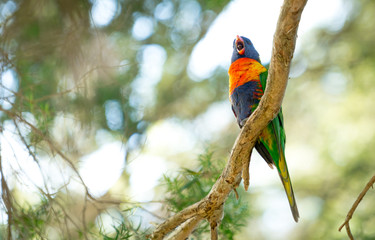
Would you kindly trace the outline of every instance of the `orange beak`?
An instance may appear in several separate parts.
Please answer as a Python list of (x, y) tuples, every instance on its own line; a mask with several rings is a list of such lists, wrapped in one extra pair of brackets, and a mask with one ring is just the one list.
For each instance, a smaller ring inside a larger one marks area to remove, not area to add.
[(238, 34), (236, 37), (236, 43), (235, 41), (237, 52), (241, 55), (243, 55), (245, 52), (245, 45), (243, 40)]

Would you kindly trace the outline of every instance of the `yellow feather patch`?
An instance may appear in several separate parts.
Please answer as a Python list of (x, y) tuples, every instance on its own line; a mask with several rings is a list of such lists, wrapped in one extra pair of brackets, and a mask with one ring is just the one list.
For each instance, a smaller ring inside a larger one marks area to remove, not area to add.
[(285, 159), (282, 154), (281, 157), (279, 164), (281, 178), (283, 183), (285, 187), (286, 193), (290, 204), (292, 207), (295, 203), (294, 204), (293, 193), (291, 183), (287, 168)]

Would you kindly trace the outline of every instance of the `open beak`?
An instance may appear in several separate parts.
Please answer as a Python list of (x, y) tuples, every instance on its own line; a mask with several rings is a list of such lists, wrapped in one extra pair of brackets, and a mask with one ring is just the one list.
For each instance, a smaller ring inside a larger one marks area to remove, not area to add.
[(245, 52), (245, 45), (244, 41), (241, 37), (237, 35), (236, 38), (236, 43), (235, 41), (237, 52), (241, 55), (243, 55)]

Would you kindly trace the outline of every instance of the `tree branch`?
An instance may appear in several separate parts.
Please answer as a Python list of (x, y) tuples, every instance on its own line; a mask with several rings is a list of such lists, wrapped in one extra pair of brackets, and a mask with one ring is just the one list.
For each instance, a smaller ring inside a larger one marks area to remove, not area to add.
[(365, 187), (359, 195), (356, 200), (353, 204), (347, 215), (344, 223), (339, 227), (339, 231), (341, 231), (344, 226), (346, 227), (347, 234), (351, 240), (355, 239), (354, 238), (352, 234), (350, 229), (349, 222), (351, 219), (355, 211), (359, 204), (370, 188), (371, 186), (372, 188), (375, 182), (375, 174), (369, 181), (366, 185)]
[(188, 237), (191, 233), (201, 221), (203, 219), (198, 216), (196, 216), (194, 217), (189, 219), (179, 226), (172, 234), (168, 235), (168, 236), (167, 240), (184, 240), (188, 238)]
[[(294, 52), (298, 27), (301, 15), (307, 0), (284, 0), (277, 26), (274, 36), (272, 54), (266, 89), (258, 107), (249, 118), (236, 140), (231, 152), (229, 160), (221, 175), (207, 196), (200, 201), (177, 213), (158, 226), (149, 238), (156, 240), (164, 238), (170, 232), (178, 226), (189, 219), (197, 216), (209, 220), (211, 226), (212, 236), (216, 234), (217, 228), (220, 223), (218, 216), (223, 216), (222, 207), (230, 192), (237, 187), (240, 183), (244, 164), (250, 157), (252, 149), (261, 132), (267, 125), (278, 113), (282, 102), (287, 84), (291, 61)], [(246, 189), (248, 185), (248, 177), (244, 184)], [(244, 176), (248, 175), (245, 172)]]

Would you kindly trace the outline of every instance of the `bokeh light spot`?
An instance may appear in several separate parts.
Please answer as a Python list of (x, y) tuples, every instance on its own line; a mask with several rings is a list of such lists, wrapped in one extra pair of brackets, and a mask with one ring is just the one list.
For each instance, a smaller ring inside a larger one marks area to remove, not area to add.
[(1, 7), (1, 11), (0, 22), (4, 20), (2, 19), (5, 19), (10, 16), (10, 15), (14, 13), (14, 12), (17, 8), (16, 3), (13, 1), (8, 1)]
[(114, 142), (104, 145), (94, 152), (88, 155), (84, 156), (81, 160), (79, 171), (82, 178), (92, 194), (96, 197), (99, 197), (106, 193), (115, 183), (121, 175), (125, 166), (125, 148), (121, 142)]
[(151, 36), (154, 30), (154, 26), (152, 18), (143, 16), (141, 16), (136, 19), (132, 30), (132, 34), (135, 39), (140, 41), (143, 40), (144, 40)]
[(107, 100), (104, 105), (105, 109), (105, 114), (107, 122), (107, 126), (112, 130), (118, 130), (122, 128), (123, 124), (123, 114), (120, 103), (118, 101), (114, 100)]
[(348, 80), (347, 79), (343, 73), (336, 71), (332, 71), (334, 72), (329, 72), (323, 76), (322, 81), (323, 87), (326, 92), (331, 94), (334, 95), (338, 95), (342, 93), (346, 90)]
[(166, 2), (159, 3), (156, 8), (154, 14), (155, 18), (162, 21), (170, 19), (173, 15), (173, 6), (172, 2), (168, 1), (164, 1)]
[(162, 76), (163, 66), (166, 60), (167, 56), (165, 49), (159, 45), (151, 44), (144, 47), (137, 57), (137, 60), (141, 63), (141, 67), (140, 72), (136, 79), (133, 81), (132, 86), (133, 91), (132, 92), (129, 99), (131, 106), (140, 110), (146, 106), (151, 106), (154, 102), (155, 92), (155, 88), (156, 84), (160, 81)]
[(12, 70), (6, 70), (5, 72), (1, 73), (0, 82), (0, 104), (4, 109), (8, 110), (12, 108), (12, 104), (15, 100), (15, 96), (14, 96), (13, 92), (17, 92), (18, 88), (18, 80), (14, 71)]
[(93, 6), (91, 11), (92, 15), (92, 18), (95, 25), (100, 27), (108, 25), (113, 19), (116, 13), (117, 8), (118, 8), (117, 4), (115, 0), (93, 0)]

